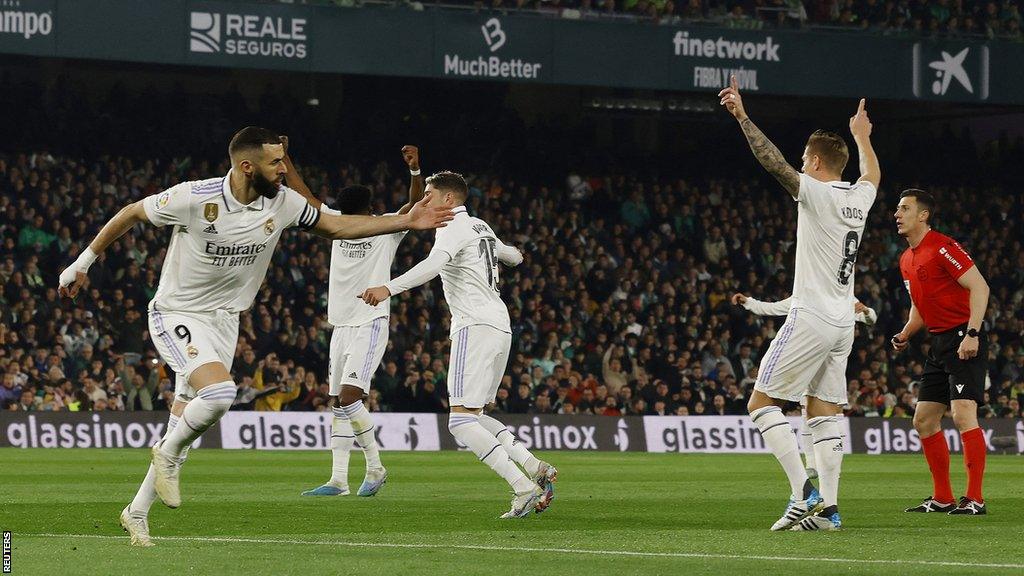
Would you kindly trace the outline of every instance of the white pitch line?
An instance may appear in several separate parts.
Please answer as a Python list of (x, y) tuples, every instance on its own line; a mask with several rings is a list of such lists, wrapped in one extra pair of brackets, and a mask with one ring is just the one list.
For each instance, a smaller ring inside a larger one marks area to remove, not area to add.
[[(689, 552), (666, 552), (644, 551), (522, 547), (471, 545), (447, 545), (404, 543), (358, 542), (313, 540), (267, 539), (236, 537), (153, 537), (152, 540), (167, 541), (230, 543), (267, 544), (282, 544), (379, 548), (421, 549), (523, 552), (553, 553), (612, 556), (747, 560), (798, 562), (818, 562), (864, 564), (896, 564), (926, 566), (1007, 569), (1024, 570), (1024, 564), (998, 563), (981, 563), (923, 560), (832, 558), (726, 554)], [(127, 540), (126, 536), (82, 534), (26, 533), (17, 533), (16, 536), (46, 538), (85, 538), (115, 540)]]

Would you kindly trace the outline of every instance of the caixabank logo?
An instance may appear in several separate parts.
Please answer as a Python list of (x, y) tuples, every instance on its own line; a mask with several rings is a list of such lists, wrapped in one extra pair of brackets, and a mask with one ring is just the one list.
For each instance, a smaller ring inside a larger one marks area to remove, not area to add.
[(191, 11), (190, 19), (189, 51), (193, 53), (250, 56), (281, 59), (305, 59), (309, 52), (307, 20), (303, 18), (267, 15), (206, 11)]
[(946, 46), (939, 46), (928, 43), (918, 42), (914, 44), (912, 53), (913, 65), (912, 87), (914, 96), (918, 98), (955, 99), (959, 100), (972, 99), (985, 101), (989, 98), (989, 82), (990, 78), (989, 51), (988, 46), (978, 45), (953, 48)]

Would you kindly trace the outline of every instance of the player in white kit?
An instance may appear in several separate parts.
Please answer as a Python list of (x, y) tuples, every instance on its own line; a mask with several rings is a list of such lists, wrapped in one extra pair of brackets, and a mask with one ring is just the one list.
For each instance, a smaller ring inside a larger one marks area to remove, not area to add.
[[(837, 497), (843, 451), (840, 407), (847, 402), (845, 371), (854, 336), (853, 296), (855, 263), (868, 213), (875, 199), (881, 171), (870, 141), (871, 126), (863, 98), (849, 125), (860, 154), (860, 177), (854, 185), (840, 180), (850, 155), (845, 142), (838, 134), (819, 130), (810, 135), (803, 156), (802, 173), (798, 173), (746, 114), (735, 77), (730, 86), (720, 92), (721, 103), (737, 119), (751, 149), (762, 166), (779, 181), (798, 204), (798, 221), (793, 293), (787, 319), (762, 360), (754, 390), (748, 402), (749, 415), (787, 475), (791, 489), (790, 503), (771, 530), (837, 530), (841, 528)], [(801, 460), (797, 440), (780, 407), (788, 401), (798, 402), (806, 397), (808, 419), (818, 468), (820, 492), (811, 483)]]
[[(787, 316), (791, 306), (792, 298), (771, 302), (761, 301), (737, 292), (732, 296), (731, 300), (734, 305), (738, 305), (758, 316)], [(806, 398), (801, 401), (802, 420), (800, 433), (801, 439), (800, 447), (804, 455), (805, 463), (805, 468), (810, 479), (817, 478), (816, 460), (811, 432), (807, 422)], [(871, 326), (877, 322), (877, 314), (875, 310), (854, 299), (854, 316), (855, 322)]]
[[(356, 297), (367, 287), (389, 281), (397, 248), (407, 233), (403, 231), (374, 237), (332, 241), (327, 318), (334, 327), (330, 344), (329, 383), (333, 418), (331, 443), (332, 475), (328, 482), (316, 488), (302, 492), (303, 496), (337, 496), (350, 494), (347, 477), (350, 453), (354, 443), (362, 449), (366, 463), (366, 474), (357, 494), (366, 497), (375, 495), (387, 481), (387, 472), (381, 462), (371, 417), (363, 402), (370, 389), (371, 379), (386, 352), (389, 335), (390, 301), (385, 300), (372, 307)], [(356, 185), (343, 188), (338, 195), (336, 210), (328, 207), (313, 195), (291, 163), (286, 151), (286, 161), (289, 167), (286, 181), (325, 213), (370, 215), (372, 192), (367, 186)], [(418, 147), (405, 145), (401, 152), (411, 174), (409, 201), (396, 212), (404, 215), (423, 197), (424, 185), (420, 172)]]
[[(452, 342), (447, 383), (450, 407), (449, 430), (456, 439), (507, 481), (515, 494), (511, 508), (502, 518), (526, 517), (532, 510), (543, 511), (551, 504), (557, 472), (554, 467), (535, 458), (500, 421), (481, 413), (484, 407), (493, 402), (508, 361), (511, 344), (511, 327), (507, 309), (500, 296), (499, 283), (499, 262), (511, 266), (519, 265), (523, 259), (520, 251), (501, 242), (487, 223), (468, 214), (465, 205), (469, 189), (462, 176), (451, 172), (441, 172), (428, 178), (426, 190), (433, 206), (454, 208), (455, 219), (436, 235), (435, 242), (427, 258), (402, 275), (380, 286), (367, 289), (361, 296), (367, 304), (374, 305), (400, 293), (428, 282), (440, 274), (446, 299), (452, 315), (450, 334)], [(521, 465), (532, 478), (528, 478), (516, 464)]]
[(428, 207), (424, 200), (407, 215), (380, 217), (323, 215), (298, 193), (281, 185), (286, 171), (280, 137), (264, 128), (246, 127), (233, 136), (229, 148), (232, 168), (224, 177), (182, 183), (122, 208), (103, 228), (80, 257), (59, 275), (60, 295), (74, 298), (87, 280), (88, 268), (106, 247), (136, 225), (146, 223), (173, 228), (156, 295), (149, 305), (149, 330), (156, 349), (176, 374), (176, 395), (166, 434), (152, 450), (152, 465), (134, 501), (121, 512), (120, 522), (136, 546), (153, 546), (148, 531), (148, 511), (157, 494), (171, 509), (181, 505), (178, 477), (188, 446), (227, 412), (236, 396), (236, 387), (229, 373), (237, 340), (238, 313), (251, 307), (283, 230), (294, 226), (330, 238), (359, 238), (413, 228), (426, 229), (441, 226), (452, 217), (449, 211)]

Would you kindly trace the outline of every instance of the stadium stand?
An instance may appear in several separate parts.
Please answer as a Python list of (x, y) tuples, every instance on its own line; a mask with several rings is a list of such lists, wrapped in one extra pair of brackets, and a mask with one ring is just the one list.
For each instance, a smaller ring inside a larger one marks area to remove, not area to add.
[[(801, 28), (820, 31), (856, 29), (863, 32), (899, 36), (937, 38), (983, 38), (1022, 42), (1020, 9), (1018, 0), (756, 0), (741, 1), (709, 0), (521, 0), (446, 0), (442, 2), (329, 0), (298, 0), (299, 3), (332, 5), (346, 7), (369, 5), (405, 6), (417, 10), (432, 8), (453, 9), (471, 9), (482, 12), (531, 14), (560, 18), (652, 23), (660, 25), (707, 25), (741, 29)], [(297, 0), (279, 0), (291, 4)]]

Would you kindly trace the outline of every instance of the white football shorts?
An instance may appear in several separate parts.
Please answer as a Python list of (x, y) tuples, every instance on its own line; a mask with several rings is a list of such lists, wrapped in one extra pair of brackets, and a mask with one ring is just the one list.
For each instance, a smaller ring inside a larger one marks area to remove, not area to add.
[(389, 336), (389, 318), (385, 316), (359, 326), (337, 326), (333, 328), (330, 346), (330, 360), (328, 377), (331, 396), (339, 396), (343, 385), (361, 388), (365, 395), (369, 393), (372, 377), (381, 363), (387, 348)]
[(854, 338), (854, 326), (838, 327), (826, 322), (805, 309), (793, 309), (771, 343), (760, 364), (755, 388), (772, 398), (800, 402), (806, 396), (812, 396), (834, 404), (847, 405), (846, 369)]
[(175, 311), (158, 311), (154, 309), (149, 311), (149, 327), (151, 338), (161, 358), (176, 374), (175, 389), (175, 399), (187, 402), (195, 397), (195, 392), (189, 384), (189, 378), (195, 369), (207, 363), (220, 362), (230, 372), (238, 339), (239, 323), (238, 314), (225, 311), (195, 313)]
[(463, 328), (452, 336), (451, 356), (447, 380), (450, 406), (461, 406), (472, 409), (482, 408), (493, 401), (506, 368), (511, 347), (511, 335), (488, 325), (472, 325)]

